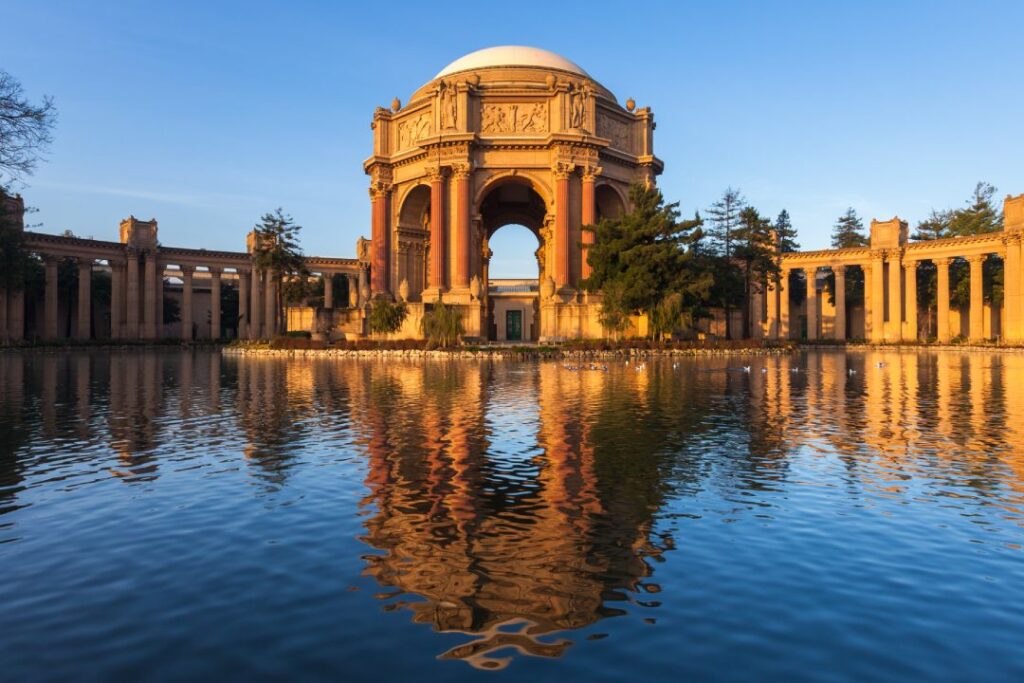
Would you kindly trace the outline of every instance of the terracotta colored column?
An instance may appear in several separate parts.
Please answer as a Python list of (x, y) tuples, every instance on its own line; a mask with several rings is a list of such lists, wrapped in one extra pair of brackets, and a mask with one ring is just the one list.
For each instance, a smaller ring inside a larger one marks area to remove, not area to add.
[(443, 169), (430, 169), (431, 193), (430, 220), (430, 270), (428, 287), (439, 291), (444, 288), (446, 279), (445, 266), (446, 261), (445, 236), (445, 220), (446, 208), (445, 204), (446, 188), (446, 182)]
[(835, 317), (833, 327), (833, 335), (835, 340), (841, 341), (846, 339), (846, 265), (834, 265), (832, 268), (834, 276)]
[(129, 253), (127, 261), (126, 276), (126, 336), (130, 339), (138, 339), (140, 335), (140, 296), (139, 259), (137, 253)]
[(919, 340), (918, 319), (917, 274), (917, 261), (905, 261), (904, 265), (905, 299), (904, 303), (906, 320), (904, 338), (912, 341)]
[(92, 259), (80, 259), (78, 263), (78, 322), (76, 339), (87, 340), (91, 337), (91, 287)]
[(221, 317), (222, 313), (221, 308), (221, 278), (222, 272), (221, 268), (215, 267), (209, 267), (211, 281), (210, 294), (210, 339), (217, 339), (221, 337)]
[(369, 285), (369, 280), (368, 269), (364, 267), (361, 267), (359, 273), (359, 280), (358, 297), (360, 306), (364, 306), (368, 303), (366, 295)]
[(984, 339), (983, 315), (984, 311), (983, 296), (983, 265), (987, 255), (976, 255), (967, 258), (970, 268), (970, 300), (969, 323), (969, 338), (973, 343)]
[(322, 278), (324, 293), (324, 308), (329, 309), (333, 309), (334, 305), (333, 298), (333, 275), (325, 273), (320, 277)]
[[(598, 167), (589, 167), (583, 170), (582, 181), (582, 195), (581, 222), (583, 226), (596, 224), (596, 213), (595, 182), (602, 169)], [(592, 271), (588, 258), (589, 245), (594, 243), (594, 233), (585, 229), (582, 234), (581, 275), (583, 279), (588, 278)]]
[(250, 274), (249, 270), (237, 269), (239, 301), (237, 328), (236, 333), (240, 339), (252, 339), (250, 329), (249, 296), (251, 284), (250, 283)]
[(554, 170), (555, 184), (555, 270), (555, 283), (557, 288), (569, 286), (570, 270), (569, 195), (569, 178), (572, 171), (572, 165), (559, 163)]
[(1005, 240), (1006, 248), (1006, 256), (1004, 260), (1004, 290), (1005, 328), (1002, 335), (1005, 341), (1020, 341), (1024, 334), (1022, 317), (1021, 294), (1021, 236), (1017, 233), (1006, 234)]
[(778, 338), (783, 339), (790, 339), (790, 280), (791, 270), (784, 268), (781, 273), (779, 281), (779, 323)]
[(358, 277), (353, 275), (347, 275), (348, 295), (348, 308), (357, 308), (359, 304), (359, 286)]
[(265, 285), (264, 286), (264, 335), (269, 338), (273, 338), (277, 333), (277, 309), (276, 290), (277, 286), (272, 272), (268, 270), (264, 272)]
[(770, 275), (767, 279), (766, 287), (767, 293), (767, 335), (769, 339), (777, 339), (779, 335), (779, 322), (778, 318), (779, 298), (779, 292), (778, 275)]
[(254, 268), (252, 272), (250, 311), (250, 338), (255, 339), (259, 339), (263, 337), (262, 315), (263, 309), (262, 295), (263, 289), (263, 271), (258, 269)]
[(932, 259), (937, 269), (937, 337), (940, 342), (949, 342), (951, 337), (949, 327), (949, 307), (950, 301), (949, 278), (949, 267), (950, 259), (946, 258)]
[(870, 285), (871, 291), (871, 341), (879, 342), (885, 339), (885, 318), (884, 263), (881, 253), (873, 256), (871, 271), (871, 281), (865, 285)]
[(48, 339), (56, 339), (58, 334), (58, 263), (56, 259), (51, 257), (46, 257), (44, 263), (45, 272), (44, 319), (44, 337)]
[(110, 338), (119, 339), (124, 336), (123, 326), (124, 306), (124, 287), (125, 263), (110, 259), (109, 264), (111, 268), (110, 328)]
[(819, 298), (817, 287), (817, 268), (813, 267), (804, 269), (807, 285), (807, 303), (806, 307), (807, 321), (807, 340), (818, 340)]
[(372, 227), (372, 280), (371, 285), (373, 295), (390, 292), (390, 252), (389, 205), (390, 185), (382, 182), (377, 182), (370, 188)]
[(470, 175), (469, 166), (464, 164), (453, 165), (453, 176), (456, 201), (455, 229), (454, 234), (456, 255), (453, 276), (453, 287), (463, 289), (468, 288), (470, 279), (469, 275), (472, 233), (470, 219)]
[(886, 260), (889, 273), (888, 287), (889, 305), (889, 323), (886, 337), (891, 341), (900, 341), (902, 337), (902, 283), (903, 275), (899, 252), (894, 250), (889, 253)]
[(193, 339), (193, 278), (194, 268), (191, 266), (181, 266), (183, 286), (182, 294), (181, 315), (181, 326), (180, 335), (183, 340), (190, 341)]
[(158, 307), (157, 299), (158, 295), (157, 280), (156, 255), (150, 251), (145, 258), (144, 319), (145, 339), (152, 340), (158, 338), (158, 323), (157, 319)]

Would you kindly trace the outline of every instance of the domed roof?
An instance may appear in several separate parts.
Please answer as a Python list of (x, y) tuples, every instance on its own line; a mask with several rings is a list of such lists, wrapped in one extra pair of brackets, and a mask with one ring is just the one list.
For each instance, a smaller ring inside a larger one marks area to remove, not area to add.
[(555, 53), (538, 48), (523, 46), (497, 46), (476, 51), (459, 58), (449, 64), (436, 75), (435, 79), (463, 71), (487, 68), (512, 66), (557, 69), (590, 78), (589, 74), (575, 63)]

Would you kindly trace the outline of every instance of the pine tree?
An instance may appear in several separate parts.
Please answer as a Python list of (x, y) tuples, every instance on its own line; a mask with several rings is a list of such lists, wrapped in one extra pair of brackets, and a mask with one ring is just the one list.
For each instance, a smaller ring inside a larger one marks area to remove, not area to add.
[(278, 208), (275, 212), (264, 214), (254, 228), (256, 238), (255, 242), (254, 261), (257, 268), (268, 271), (276, 284), (277, 309), (279, 313), (278, 328), (282, 332), (286, 330), (285, 288), (282, 286), (285, 276), (294, 277), (301, 279), (308, 277), (308, 271), (298, 239), (301, 226), (296, 225), (290, 216), (284, 214), (282, 209)]
[(721, 259), (715, 266), (713, 299), (724, 309), (726, 325), (726, 338), (732, 338), (731, 311), (743, 298), (743, 289), (742, 274), (733, 262), (734, 234), (740, 223), (740, 214), (747, 204), (739, 189), (728, 187), (720, 199), (707, 209), (708, 221), (711, 226), (708, 231), (710, 247), (710, 251)]
[(831, 241), (833, 248), (839, 249), (869, 246), (869, 238), (865, 235), (863, 223), (854, 209), (850, 207), (843, 215), (838, 218), (834, 226)]
[(996, 232), (1001, 229), (1003, 220), (1001, 212), (994, 202), (996, 188), (987, 182), (978, 182), (971, 197), (964, 208), (950, 212), (949, 233), (953, 236), (968, 236)]
[(788, 211), (784, 209), (779, 214), (775, 223), (774, 228), (779, 251), (783, 253), (797, 252), (800, 248), (800, 244), (796, 241), (797, 233), (792, 224)]
[(740, 264), (743, 281), (743, 337), (752, 336), (751, 321), (751, 301), (756, 288), (769, 276), (776, 274), (779, 270), (773, 226), (769, 219), (761, 217), (757, 210), (748, 206), (741, 211), (739, 217), (739, 225), (735, 233), (735, 245), (734, 258)]
[(950, 236), (950, 231), (951, 211), (938, 211), (933, 209), (927, 218), (919, 222), (910, 238), (916, 241), (930, 241), (938, 239), (942, 239)]
[(678, 311), (677, 318), (697, 310), (706, 297), (711, 284), (710, 274), (703, 268), (698, 246), (703, 236), (700, 217), (679, 221), (678, 203), (666, 204), (660, 190), (635, 184), (630, 190), (631, 211), (616, 218), (603, 218), (598, 224), (583, 228), (594, 233), (594, 242), (588, 250), (588, 260), (593, 272), (582, 284), (589, 291), (606, 291), (610, 294), (602, 300), (602, 318), (610, 323), (633, 313), (645, 313), (654, 318), (657, 310), (662, 328), (667, 324), (662, 319), (666, 310)]

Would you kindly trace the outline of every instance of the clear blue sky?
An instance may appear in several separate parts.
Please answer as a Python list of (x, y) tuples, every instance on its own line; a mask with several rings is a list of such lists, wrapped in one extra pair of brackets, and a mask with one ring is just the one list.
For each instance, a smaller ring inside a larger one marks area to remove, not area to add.
[[(656, 152), (667, 163), (660, 184), (668, 199), (681, 201), (684, 213), (706, 208), (729, 185), (739, 187), (754, 206), (773, 216), (784, 207), (790, 211), (804, 248), (824, 247), (836, 216), (852, 205), (866, 220), (898, 215), (915, 223), (932, 208), (961, 205), (978, 179), (996, 184), (1000, 196), (1024, 192), (1024, 2), (764, 2), (640, 3), (562, 2), (465, 3), (165, 2), (61, 2), (8, 0), (3, 4), (0, 66), (14, 74), (31, 96), (54, 95), (60, 113), (54, 146), (23, 192), (45, 229), (116, 240), (118, 221), (129, 214), (159, 219), (163, 244), (238, 250), (246, 232), (262, 213), (282, 205), (304, 228), (304, 247), (313, 254), (352, 256), (357, 236), (369, 233), (369, 202), (361, 164), (372, 148), (369, 124), (375, 106), (406, 98), (447, 63), (467, 52), (492, 45), (522, 44), (551, 49), (577, 62), (624, 101), (630, 95), (657, 115)], [(509, 263), (494, 274), (517, 275), (511, 262), (529, 263), (533, 238), (508, 231)]]

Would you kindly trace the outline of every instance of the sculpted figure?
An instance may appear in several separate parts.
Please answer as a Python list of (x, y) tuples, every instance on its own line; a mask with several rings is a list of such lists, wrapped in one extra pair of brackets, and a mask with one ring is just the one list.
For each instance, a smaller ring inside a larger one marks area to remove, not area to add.
[(585, 85), (581, 84), (575, 86), (571, 94), (571, 99), (570, 104), (571, 108), (570, 117), (570, 127), (574, 129), (582, 129), (585, 116), (585, 100), (587, 93), (587, 89)]
[(441, 82), (441, 113), (442, 127), (446, 129), (451, 128), (455, 128), (457, 123), (457, 105), (455, 88), (453, 84), (448, 84)]

